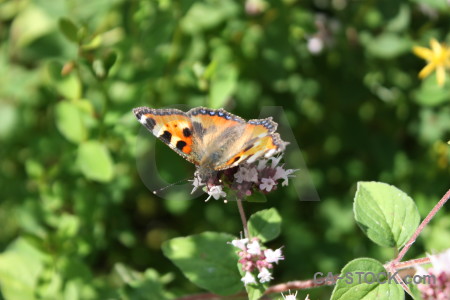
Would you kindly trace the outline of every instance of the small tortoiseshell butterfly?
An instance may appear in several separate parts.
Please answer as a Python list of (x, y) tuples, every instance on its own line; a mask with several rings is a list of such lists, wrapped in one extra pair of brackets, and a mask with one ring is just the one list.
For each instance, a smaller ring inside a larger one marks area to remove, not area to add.
[(244, 162), (251, 163), (262, 157), (269, 157), (284, 150), (287, 143), (281, 140), (279, 134), (275, 132), (278, 124), (273, 121), (271, 117), (264, 119), (254, 119), (247, 122), (243, 119), (228, 112), (223, 109), (212, 109), (201, 107), (194, 108), (186, 112), (175, 109), (154, 109), (146, 107), (139, 107), (132, 110), (141, 123), (158, 138), (168, 145), (177, 153), (195, 165), (200, 175), (208, 175), (214, 172), (231, 168)]

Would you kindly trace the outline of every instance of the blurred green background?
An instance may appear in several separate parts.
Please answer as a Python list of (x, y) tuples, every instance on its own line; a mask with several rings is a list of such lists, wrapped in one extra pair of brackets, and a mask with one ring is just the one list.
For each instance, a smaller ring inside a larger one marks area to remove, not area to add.
[[(169, 200), (160, 199), (149, 191), (139, 177), (136, 162), (138, 140), (147, 138), (160, 159), (158, 166), (164, 178), (170, 182), (192, 176), (193, 167), (148, 134), (138, 135), (141, 129), (130, 109), (143, 105), (158, 108), (180, 105), (222, 107), (247, 119), (259, 117), (260, 108), (272, 105), (282, 106), (298, 142), (321, 202), (299, 202), (291, 185), (268, 195), (268, 202), (247, 204), (248, 213), (275, 206), (283, 217), (282, 236), (268, 246), (275, 248), (283, 245), (286, 258), (276, 269), (274, 283), (311, 278), (315, 272), (338, 272), (350, 259), (366, 256), (386, 261), (394, 256), (394, 250), (377, 247), (367, 239), (353, 221), (352, 202), (357, 181), (376, 180), (395, 185), (414, 198), (423, 218), (449, 187), (450, 85), (437, 86), (434, 73), (422, 82), (416, 76), (426, 63), (411, 53), (413, 44), (428, 47), (430, 38), (449, 43), (450, 7), (446, 0), (378, 1), (318, 0), (243, 1), (221, 0), (186, 1), (90, 0), (14, 0), (0, 2), (0, 299), (163, 299), (199, 292), (160, 251), (161, 243), (169, 238), (208, 231), (221, 231), (238, 235), (241, 225), (236, 206), (218, 201), (204, 203), (205, 195), (193, 201), (180, 201), (187, 195), (169, 192)], [(441, 211), (408, 254), (410, 258), (450, 247), (450, 216)], [(310, 293), (312, 299), (328, 299), (331, 287), (299, 292), (299, 299)]]

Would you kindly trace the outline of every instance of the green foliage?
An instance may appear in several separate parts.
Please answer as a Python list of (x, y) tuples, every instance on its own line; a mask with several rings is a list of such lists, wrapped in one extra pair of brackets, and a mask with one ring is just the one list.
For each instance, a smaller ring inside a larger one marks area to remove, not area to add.
[(164, 290), (164, 284), (168, 283), (168, 278), (161, 277), (154, 269), (147, 269), (144, 274), (132, 270), (121, 264), (117, 264), (115, 267), (117, 273), (120, 278), (125, 284), (119, 291), (120, 298), (125, 300), (156, 299), (164, 300), (173, 298), (172, 294)]
[(242, 285), (236, 264), (238, 258), (229, 242), (233, 239), (233, 236), (221, 233), (207, 232), (182, 238), (175, 238), (165, 242), (162, 247), (165, 256), (169, 258), (183, 273), (186, 277), (197, 285), (214, 293), (221, 295), (231, 295), (236, 293), (242, 289)]
[(359, 182), (357, 191), (355, 197), (354, 208), (355, 218), (358, 224), (364, 232), (371, 240), (380, 245), (386, 247), (395, 247), (398, 249), (408, 241), (416, 229), (419, 224), (420, 218), (416, 205), (408, 195), (395, 187), (384, 183), (374, 182)]
[(256, 237), (260, 239), (260, 241), (265, 242), (270, 241), (276, 238), (280, 233), (281, 221), (281, 217), (275, 208), (270, 209), (262, 210), (255, 213), (249, 218), (248, 223), (248, 229), (250, 237)]
[(78, 150), (77, 163), (80, 168), (81, 172), (85, 175), (86, 178), (102, 182), (108, 182), (112, 180), (114, 174), (113, 171), (113, 163), (108, 150), (105, 146), (100, 143), (96, 141), (87, 141), (79, 146)]
[(55, 119), (56, 125), (58, 129), (65, 138), (70, 141), (75, 143), (79, 143), (87, 139), (87, 129), (83, 121), (82, 111), (73, 103), (67, 102), (59, 102), (55, 107)]
[(267, 284), (263, 284), (258, 282), (256, 285), (248, 285), (245, 287), (247, 294), (249, 300), (256, 300), (260, 299), (263, 295), (265, 290), (266, 290), (268, 285)]
[(68, 39), (73, 42), (78, 42), (79, 40), (78, 34), (79, 30), (79, 28), (69, 19), (65, 18), (61, 18), (59, 21), (59, 27), (61, 31), (65, 36)]
[[(381, 263), (373, 259), (367, 258), (359, 258), (349, 262), (342, 270), (341, 273), (345, 278), (338, 281), (333, 291), (331, 298), (333, 300), (358, 299), (365, 300), (385, 298), (388, 299), (404, 299), (404, 292), (402, 288), (399, 284), (390, 283), (386, 271)], [(384, 276), (379, 273), (384, 273)]]
[(38, 285), (38, 279), (43, 270), (45, 256), (31, 245), (25, 239), (18, 239), (11, 244), (6, 251), (1, 254), (0, 259), (0, 280), (2, 283), (2, 294), (7, 299), (34, 299), (34, 293)]

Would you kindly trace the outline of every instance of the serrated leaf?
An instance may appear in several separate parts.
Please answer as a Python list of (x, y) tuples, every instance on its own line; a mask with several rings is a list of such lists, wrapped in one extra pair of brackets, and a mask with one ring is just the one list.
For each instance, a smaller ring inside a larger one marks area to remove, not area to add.
[(55, 117), (56, 125), (61, 134), (68, 140), (74, 143), (79, 143), (83, 141), (87, 138), (87, 130), (82, 118), (82, 114), (77, 106), (70, 102), (64, 101), (58, 103), (55, 107)]
[(354, 201), (354, 209), (355, 219), (363, 231), (371, 240), (380, 245), (386, 247), (397, 247), (397, 249), (404, 245), (411, 236), (419, 224), (420, 218), (416, 205), (413, 201), (407, 194), (395, 187), (381, 182), (359, 182)]
[(67, 39), (73, 42), (78, 42), (78, 34), (79, 28), (70, 20), (66, 18), (61, 18), (58, 23), (60, 31), (62, 32)]
[[(355, 299), (362, 300), (388, 299), (393, 300), (404, 300), (404, 293), (401, 286), (393, 281), (389, 282), (386, 271), (381, 263), (376, 260), (369, 258), (360, 258), (349, 262), (341, 271), (340, 276), (344, 278), (337, 281), (332, 293), (331, 300), (351, 300)], [(362, 272), (362, 274), (357, 274), (357, 272)], [(384, 272), (384, 276), (380, 274)], [(373, 275), (368, 273), (369, 272), (373, 273)]]
[(78, 150), (77, 163), (81, 171), (86, 178), (97, 181), (104, 182), (108, 182), (112, 180), (114, 174), (113, 169), (113, 163), (108, 150), (105, 146), (97, 141), (90, 141), (80, 144)]
[(274, 239), (280, 234), (281, 228), (281, 217), (275, 208), (269, 208), (271, 209), (262, 210), (255, 213), (249, 218), (248, 225), (248, 230), (251, 237), (258, 237), (262, 242), (266, 242)]
[(163, 253), (168, 258), (179, 268), (188, 279), (198, 286), (208, 290), (219, 295), (231, 295), (236, 293), (243, 289), (243, 285), (236, 265), (238, 258), (233, 247), (228, 243), (235, 238), (229, 234), (210, 232), (203, 233), (186, 237), (175, 238), (165, 242), (162, 246)]

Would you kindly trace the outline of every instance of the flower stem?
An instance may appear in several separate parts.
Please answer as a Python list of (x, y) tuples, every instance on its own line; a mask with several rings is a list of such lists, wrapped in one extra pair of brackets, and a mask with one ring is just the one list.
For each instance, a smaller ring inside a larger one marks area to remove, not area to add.
[(243, 207), (241, 198), (239, 197), (237, 197), (237, 203), (239, 211), (241, 218), (242, 224), (243, 222), (244, 234), (245, 238), (249, 238), (248, 230), (247, 221)]
[(395, 265), (395, 269), (398, 270), (400, 270), (414, 267), (420, 265), (425, 264), (429, 264), (430, 262), (430, 258), (428, 257), (422, 257), (424, 258), (413, 259), (408, 261), (402, 262), (400, 262)]
[(450, 197), (450, 188), (446, 193), (430, 212), (427, 216), (422, 222), (416, 230), (413, 235), (410, 239), (405, 245), (393, 262), (394, 265), (398, 264), (404, 256), (415, 241), (425, 227), (443, 206)]

